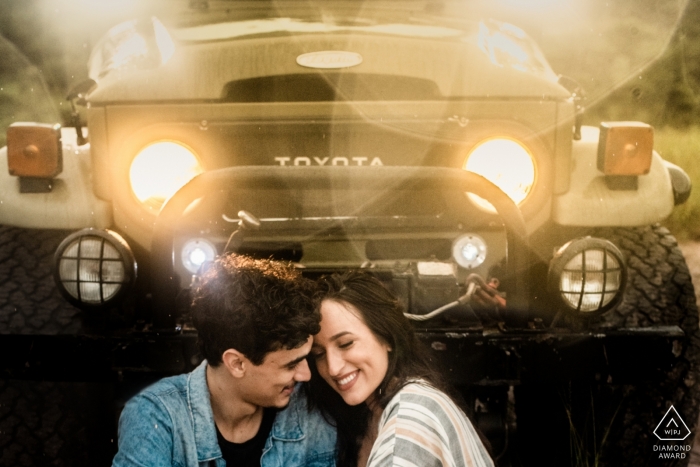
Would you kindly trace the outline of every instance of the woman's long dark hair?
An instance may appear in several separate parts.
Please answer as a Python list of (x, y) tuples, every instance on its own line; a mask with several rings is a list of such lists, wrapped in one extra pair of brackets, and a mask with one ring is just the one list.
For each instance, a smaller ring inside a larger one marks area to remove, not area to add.
[[(330, 300), (351, 305), (358, 310), (362, 319), (376, 337), (390, 348), (387, 373), (375, 392), (375, 398), (382, 410), (403, 386), (412, 380), (422, 379), (437, 389), (449, 394), (448, 387), (437, 368), (437, 363), (429, 351), (418, 339), (411, 324), (404, 315), (404, 306), (379, 280), (369, 273), (352, 271), (341, 275), (336, 274), (321, 278), (319, 282), (320, 288), (317, 304), (319, 308), (323, 300)], [(365, 403), (349, 407), (337, 392), (327, 384), (319, 374), (314, 361), (310, 358), (312, 377), (306, 387), (312, 403), (320, 407), (323, 413), (331, 417), (338, 430), (338, 467), (356, 467), (360, 444), (367, 430), (371, 413)]]

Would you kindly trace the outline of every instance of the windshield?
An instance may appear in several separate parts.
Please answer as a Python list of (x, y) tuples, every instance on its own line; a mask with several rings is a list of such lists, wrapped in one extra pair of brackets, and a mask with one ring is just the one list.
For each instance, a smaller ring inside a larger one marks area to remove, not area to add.
[[(673, 56), (667, 51), (686, 10), (687, 0), (640, 0), (633, 2), (622, 0), (471, 0), (467, 1), (403, 0), (298, 1), (294, 0), (155, 0), (108, 2), (89, 0), (53, 0), (50, 8), (12, 7), (6, 13), (15, 20), (2, 25), (0, 43), (7, 45), (5, 56), (17, 57), (0, 72), (4, 124), (19, 120), (52, 121), (69, 119), (69, 107), (63, 101), (70, 87), (88, 77), (87, 63), (90, 53), (108, 29), (131, 18), (159, 18), (176, 42), (220, 40), (266, 34), (288, 35), (291, 42), (295, 34), (359, 31), (370, 34), (428, 38), (437, 41), (479, 35), (479, 47), (494, 60), (507, 58), (510, 65), (552, 78), (562, 74), (571, 80), (570, 91), (580, 86), (587, 96), (585, 105), (590, 109), (622, 88), (626, 94), (624, 111), (602, 117), (645, 120), (653, 124), (666, 107), (673, 83), (686, 79), (667, 70), (684, 70), (683, 57), (687, 52), (679, 41)], [(26, 109), (45, 109), (42, 115), (26, 115)], [(587, 120), (597, 125), (597, 116), (588, 112)], [(660, 57), (666, 57), (669, 66), (657, 65)], [(39, 104), (28, 102), (29, 97), (42, 100)], [(504, 36), (509, 47), (502, 47)]]
[(226, 0), (192, 1), (180, 1), (179, 13), (167, 15), (171, 24), (183, 29), (174, 35), (181, 40), (202, 40), (256, 33), (280, 34), (350, 30), (421, 37), (442, 38), (469, 34), (476, 27), (499, 25), (497, 29), (520, 48), (530, 61), (526, 66), (531, 70), (547, 70), (550, 64), (556, 74), (570, 77), (581, 85), (591, 105), (606, 97), (618, 87), (634, 78), (644, 80), (644, 73), (666, 50), (686, 8), (687, 1), (642, 0), (634, 2), (619, 0), (486, 0), (460, 1), (396, 0), (302, 2), (292, 0), (260, 1), (253, 2)]

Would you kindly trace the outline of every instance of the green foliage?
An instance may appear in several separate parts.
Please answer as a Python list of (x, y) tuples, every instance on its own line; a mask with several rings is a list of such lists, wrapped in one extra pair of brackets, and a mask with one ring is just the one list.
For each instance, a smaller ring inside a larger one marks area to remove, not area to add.
[(602, 100), (589, 104), (586, 121), (595, 125), (598, 121), (615, 120), (636, 120), (648, 122), (657, 127), (672, 126), (678, 128), (685, 128), (700, 124), (700, 40), (700, 24), (696, 21), (700, 13), (700, 0), (690, 0), (668, 46), (657, 59), (647, 64), (637, 73), (613, 90)]
[(572, 466), (577, 467), (598, 467), (604, 464), (601, 458), (605, 448), (607, 448), (607, 442), (610, 431), (619, 411), (620, 406), (618, 405), (612, 417), (604, 422), (600, 420), (596, 420), (596, 411), (594, 395), (591, 391), (589, 395), (590, 406), (583, 420), (575, 420), (582, 417), (575, 417), (572, 412), (573, 408), (567, 404), (565, 408), (569, 424), (569, 432), (570, 446), (572, 457)]
[(60, 117), (39, 69), (30, 63), (24, 55), (10, 42), (0, 35), (0, 55), (3, 59), (0, 65), (0, 129), (0, 147), (5, 145), (5, 130), (12, 122), (31, 121), (53, 123), (59, 122)]
[(684, 129), (678, 129), (670, 127), (655, 131), (655, 147), (663, 158), (683, 168), (691, 178), (694, 188), (689, 199), (682, 205), (676, 207), (671, 215), (664, 223), (678, 239), (689, 239), (700, 240), (700, 165), (697, 161), (700, 157), (700, 126), (695, 126)]

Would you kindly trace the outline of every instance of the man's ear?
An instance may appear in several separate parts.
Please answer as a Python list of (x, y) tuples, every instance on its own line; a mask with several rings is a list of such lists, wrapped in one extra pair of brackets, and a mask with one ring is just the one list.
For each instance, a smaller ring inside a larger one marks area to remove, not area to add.
[(243, 376), (247, 369), (247, 365), (250, 363), (246, 357), (240, 352), (234, 349), (227, 349), (222, 355), (222, 361), (224, 366), (233, 377), (239, 378)]

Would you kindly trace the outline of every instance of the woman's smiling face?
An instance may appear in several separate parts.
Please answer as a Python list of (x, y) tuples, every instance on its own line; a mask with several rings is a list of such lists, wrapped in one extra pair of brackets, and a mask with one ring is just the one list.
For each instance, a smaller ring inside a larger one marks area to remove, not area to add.
[(314, 338), (311, 355), (315, 360), (318, 371), (323, 378), (343, 399), (349, 405), (354, 406), (372, 399), (374, 393), (387, 373), (389, 346), (378, 339), (364, 322), (359, 311), (350, 304), (327, 299), (321, 303), (321, 330)]

